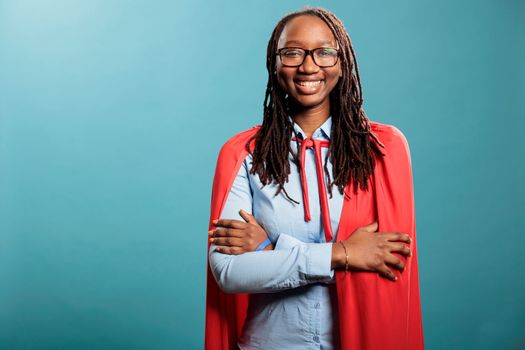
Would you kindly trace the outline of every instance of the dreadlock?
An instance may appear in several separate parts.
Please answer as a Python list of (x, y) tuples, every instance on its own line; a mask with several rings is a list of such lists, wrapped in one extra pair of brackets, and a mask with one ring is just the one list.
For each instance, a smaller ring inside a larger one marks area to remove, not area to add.
[[(258, 174), (262, 184), (266, 185), (273, 182), (278, 185), (276, 195), (283, 191), (288, 200), (298, 203), (288, 195), (284, 187), (290, 173), (290, 164), (288, 158), (290, 153), (295, 164), (299, 164), (299, 155), (291, 152), (290, 140), (294, 132), (293, 123), (288, 116), (290, 111), (287, 94), (278, 82), (276, 72), (276, 55), (279, 38), (285, 26), (292, 18), (303, 15), (310, 15), (319, 17), (329, 26), (340, 48), (340, 60), (342, 76), (330, 94), (330, 108), (332, 120), (331, 140), (326, 159), (331, 156), (333, 167), (333, 181), (325, 163), (324, 170), (328, 179), (328, 190), (331, 198), (332, 194), (332, 186), (336, 185), (340, 193), (344, 193), (345, 186), (353, 182), (354, 191), (357, 195), (359, 185), (363, 190), (368, 190), (368, 179), (373, 173), (376, 156), (382, 156), (379, 146), (384, 147), (370, 130), (370, 125), (362, 107), (362, 90), (357, 62), (350, 38), (343, 24), (333, 13), (321, 8), (308, 7), (301, 10), (288, 14), (279, 21), (273, 31), (268, 44), (266, 64), (268, 72), (268, 81), (265, 94), (263, 122), (259, 130), (245, 146), (252, 156), (253, 161), (250, 173)], [(249, 146), (255, 138), (255, 146), (252, 153)]]

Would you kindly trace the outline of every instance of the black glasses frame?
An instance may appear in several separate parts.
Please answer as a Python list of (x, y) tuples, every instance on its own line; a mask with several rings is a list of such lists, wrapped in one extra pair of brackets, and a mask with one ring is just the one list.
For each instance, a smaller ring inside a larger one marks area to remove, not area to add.
[[(310, 55), (314, 63), (318, 66), (322, 68), (327, 68), (335, 66), (338, 62), (338, 61), (340, 54), (340, 49), (329, 47), (323, 47), (315, 48), (310, 50), (298, 47), (284, 47), (282, 48), (277, 50), (277, 51), (276, 55), (279, 56), (282, 65), (286, 67), (297, 67), (301, 66), (308, 55)], [(316, 62), (314, 54), (314, 52), (322, 49), (331, 49), (336, 50), (337, 54), (335, 62), (333, 65), (320, 65)], [(290, 50), (291, 49), (299, 49), (305, 52), (305, 53), (302, 60), (300, 64), (294, 65), (288, 65), (283, 63), (283, 60), (281, 55), (282, 51), (286, 50)]]

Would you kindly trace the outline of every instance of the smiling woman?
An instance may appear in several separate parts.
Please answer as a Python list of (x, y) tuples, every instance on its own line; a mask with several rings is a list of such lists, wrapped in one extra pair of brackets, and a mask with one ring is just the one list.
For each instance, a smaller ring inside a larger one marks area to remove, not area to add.
[(218, 159), (212, 194), (206, 317), (206, 349), (423, 349), (423, 339), (419, 293), (412, 175), (407, 141), (397, 128), (369, 121), (362, 108), (362, 94), (357, 63), (350, 39), (341, 21), (332, 13), (320, 8), (308, 8), (283, 17), (274, 29), (267, 50), (268, 83), (266, 91), (262, 125), (236, 135), (224, 144)]

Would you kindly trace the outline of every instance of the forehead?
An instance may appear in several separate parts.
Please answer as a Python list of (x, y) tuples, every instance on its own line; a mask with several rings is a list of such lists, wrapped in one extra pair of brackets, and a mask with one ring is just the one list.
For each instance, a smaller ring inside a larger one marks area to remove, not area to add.
[(326, 23), (319, 17), (312, 15), (301, 15), (291, 19), (284, 27), (278, 42), (278, 48), (289, 46), (297, 46), (309, 49), (324, 46), (330, 46), (335, 47), (337, 43), (332, 32)]

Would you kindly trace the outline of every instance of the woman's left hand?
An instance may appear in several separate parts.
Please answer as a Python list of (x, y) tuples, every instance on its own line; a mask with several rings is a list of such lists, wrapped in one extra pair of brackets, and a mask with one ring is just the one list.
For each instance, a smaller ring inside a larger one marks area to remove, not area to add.
[[(255, 251), (258, 246), (269, 237), (261, 225), (259, 225), (254, 217), (241, 209), (239, 213), (246, 222), (235, 220), (229, 220), (225, 219), (213, 220), (212, 222), (217, 228), (208, 232), (210, 236), (210, 242), (215, 244), (217, 252), (233, 255), (238, 255), (247, 252)], [(263, 250), (273, 250), (273, 245), (272, 243)]]

